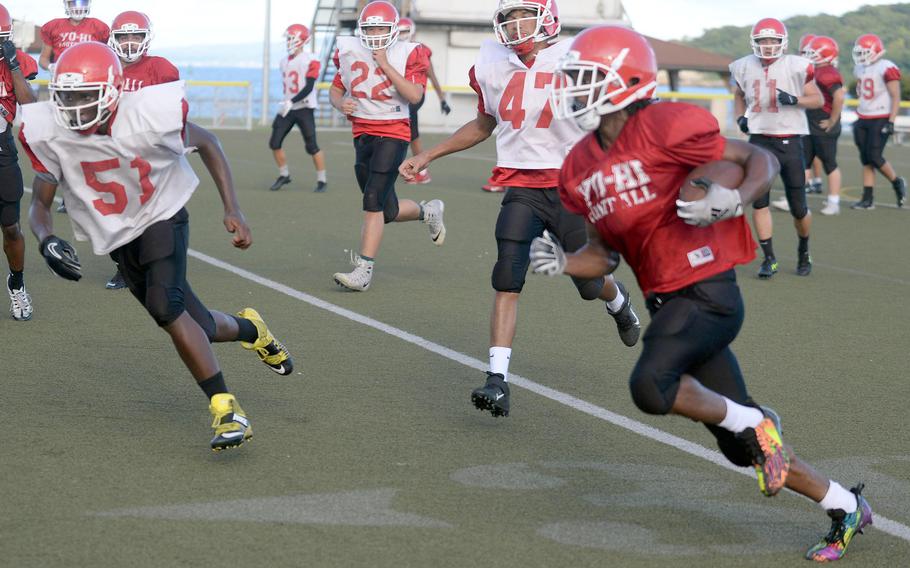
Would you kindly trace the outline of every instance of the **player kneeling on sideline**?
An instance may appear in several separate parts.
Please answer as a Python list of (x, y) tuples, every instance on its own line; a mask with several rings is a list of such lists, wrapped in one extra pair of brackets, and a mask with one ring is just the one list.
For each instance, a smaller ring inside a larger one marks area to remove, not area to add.
[(343, 287), (355, 291), (365, 291), (370, 287), (374, 264), (384, 232), (384, 224), (420, 220), (428, 225), (431, 239), (438, 247), (444, 243), (446, 232), (443, 220), (444, 202), (437, 199), (429, 201), (398, 200), (394, 187), (400, 165), (405, 157), (411, 136), (408, 103), (418, 103), (423, 97), (428, 63), (425, 52), (418, 44), (398, 41), (399, 13), (393, 5), (384, 1), (376, 1), (365, 5), (358, 19), (359, 37), (338, 37), (334, 62), (338, 71), (330, 91), (332, 105), (351, 120), (355, 150), (355, 174), (362, 193), (363, 221), (359, 254), (352, 254), (353, 272), (334, 274), (334, 281)]
[[(782, 443), (780, 421), (774, 412), (755, 403), (748, 393), (738, 362), (730, 347), (743, 323), (744, 307), (733, 267), (755, 259), (755, 243), (742, 208), (766, 195), (780, 167), (770, 152), (742, 141), (723, 139), (716, 119), (705, 110), (690, 104), (651, 101), (657, 86), (657, 61), (647, 39), (630, 29), (601, 25), (579, 33), (554, 77), (553, 103), (556, 116), (573, 117), (591, 132), (570, 151), (561, 170), (558, 193), (568, 209), (587, 218), (588, 243), (575, 253), (568, 253), (548, 234), (533, 241), (530, 261), (535, 273), (590, 278), (602, 277), (616, 269), (618, 252), (629, 264), (646, 296), (651, 322), (643, 337), (644, 347), (629, 379), (633, 402), (644, 412), (655, 415), (676, 414), (703, 423), (717, 439), (721, 452), (736, 466), (754, 466), (761, 492), (770, 497), (786, 487), (819, 503), (832, 519), (831, 532), (807, 552), (807, 558), (820, 562), (841, 559), (853, 537), (872, 521), (872, 509), (861, 495), (862, 483), (850, 490), (820, 475)], [(708, 179), (695, 180), (708, 191), (701, 200), (682, 201), (678, 191), (695, 167), (718, 160), (735, 161), (745, 172), (739, 188), (727, 188)]]
[(320, 72), (320, 63), (316, 57), (303, 49), (310, 36), (308, 28), (301, 24), (291, 24), (284, 33), (288, 55), (280, 63), (284, 89), (284, 98), (272, 125), (272, 133), (269, 143), (279, 170), (279, 176), (270, 188), (273, 192), (291, 182), (286, 156), (282, 146), (284, 140), (296, 124), (304, 139), (306, 152), (312, 157), (317, 176), (317, 182), (314, 192), (321, 193), (327, 190), (327, 181), (324, 154), (317, 144), (314, 113), (317, 103), (315, 84)]
[(236, 198), (230, 169), (216, 136), (186, 120), (185, 84), (176, 82), (149, 87), (133, 93), (122, 93), (123, 73), (119, 59), (108, 46), (92, 41), (68, 48), (59, 59), (49, 87), (53, 100), (24, 106), (20, 137), (37, 173), (29, 220), (50, 270), (68, 280), (80, 280), (81, 266), (72, 245), (55, 235), (50, 209), (58, 185), (64, 191), (76, 239), (89, 241), (96, 255), (109, 254), (121, 269), (129, 289), (161, 328), (170, 335), (176, 350), (204, 393), (209, 397), (215, 435), (210, 444), (214, 451), (239, 446), (253, 435), (250, 422), (228, 389), (210, 343), (240, 340), (242, 347), (254, 351), (273, 372), (288, 376), (294, 368), (287, 349), (274, 338), (257, 312), (249, 307), (234, 316), (206, 309), (187, 281), (188, 216), (185, 206), (199, 182), (185, 155), (197, 149), (205, 162), (212, 163), (213, 178), (225, 207), (224, 223), (236, 248), (245, 249), (251, 245), (251, 235)]
[(18, 154), (12, 134), (14, 121), (18, 105), (32, 103), (37, 99), (26, 79), (33, 79), (37, 73), (37, 65), (33, 58), (15, 47), (11, 40), (13, 21), (6, 8), (0, 4), (0, 76), (0, 165), (0, 229), (2, 233), (3, 248), (9, 267), (9, 273), (6, 279), (6, 286), (10, 300), (10, 314), (13, 320), (24, 321), (31, 319), (33, 311), (32, 299), (26, 290), (24, 281), (25, 241), (20, 228), (20, 203), (24, 190), (22, 174), (18, 161)]

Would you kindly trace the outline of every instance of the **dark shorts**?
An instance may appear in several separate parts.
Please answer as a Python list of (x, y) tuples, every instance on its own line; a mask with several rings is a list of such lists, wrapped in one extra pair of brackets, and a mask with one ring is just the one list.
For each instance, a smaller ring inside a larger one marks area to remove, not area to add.
[(889, 135), (882, 132), (888, 123), (888, 117), (871, 119), (857, 119), (853, 125), (853, 131), (854, 141), (859, 150), (861, 165), (881, 168), (885, 162), (883, 152), (888, 140)]
[(22, 173), (18, 163), (18, 153), (12, 135), (12, 128), (10, 125), (0, 137), (0, 226), (7, 227), (17, 224), (20, 218), (20, 203), (24, 189)]
[(393, 222), (398, 216), (398, 200), (394, 186), (399, 174), (398, 169), (406, 155), (409, 142), (400, 139), (364, 134), (354, 139), (355, 155), (355, 174), (363, 196), (363, 211), (372, 212), (383, 212), (385, 223)]
[(411, 139), (412, 141), (420, 136), (419, 132), (418, 113), (419, 110), (423, 105), (425, 101), (426, 95), (424, 94), (419, 102), (415, 104), (409, 104)]
[[(503, 198), (495, 230), (498, 252), (498, 259), (493, 271), (492, 282), (494, 290), (506, 292), (521, 292), (528, 268), (531, 241), (547, 230), (557, 237), (567, 252), (574, 252), (587, 243), (586, 223), (583, 217), (574, 214), (565, 209), (555, 188), (523, 188), (513, 187), (508, 189)], [(573, 282), (586, 299), (595, 299), (603, 289), (604, 279), (586, 280), (573, 278)]]
[(210, 341), (214, 338), (215, 322), (210, 312), (193, 292), (186, 278), (187, 256), (189, 234), (188, 213), (183, 208), (169, 220), (157, 222), (147, 228), (140, 237), (112, 252), (110, 256), (117, 264), (131, 293), (141, 303), (160, 326), (169, 325), (185, 311), (202, 327)]
[(838, 138), (840, 134), (840, 128), (838, 128), (836, 134), (811, 134), (803, 138), (804, 158), (807, 169), (811, 168), (813, 161), (817, 158), (822, 162), (825, 173), (829, 174), (838, 168), (836, 157), (837, 151)]
[[(802, 140), (800, 136), (795, 136), (783, 138), (756, 134), (749, 137), (749, 142), (770, 151), (780, 163), (780, 174), (789, 204), (791, 213), (797, 218), (803, 218), (807, 210), (807, 204), (805, 192), (806, 179), (805, 174), (804, 152), (802, 146)], [(754, 208), (759, 209), (768, 207), (770, 202), (770, 193), (767, 193), (752, 204)]]
[(319, 152), (316, 136), (316, 131), (314, 113), (314, 109), (305, 108), (291, 111), (286, 116), (276, 115), (272, 125), (272, 132), (269, 143), (270, 149), (276, 150), (281, 148), (284, 140), (294, 126), (298, 127), (303, 137), (307, 153), (311, 155), (315, 154)]
[[(705, 387), (740, 404), (755, 406), (747, 391), (741, 370), (730, 346), (741, 328), (744, 317), (744, 306), (734, 271), (730, 270), (673, 293), (650, 296), (647, 300), (651, 321), (643, 336), (643, 349), (630, 378), (630, 386), (634, 402), (644, 411), (654, 414), (667, 414), (675, 401), (681, 377), (684, 373), (692, 375)], [(751, 459), (732, 433), (715, 425), (705, 425), (717, 439), (720, 448), (730, 461), (741, 466), (751, 465)]]

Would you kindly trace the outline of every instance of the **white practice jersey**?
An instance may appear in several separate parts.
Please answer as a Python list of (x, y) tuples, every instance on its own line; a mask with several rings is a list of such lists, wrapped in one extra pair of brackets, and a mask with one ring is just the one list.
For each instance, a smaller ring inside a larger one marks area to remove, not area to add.
[(191, 150), (186, 147), (183, 139), (185, 87), (183, 80), (146, 87), (141, 90), (122, 94), (110, 135), (83, 135), (57, 125), (54, 118), (55, 109), (50, 101), (26, 105), (22, 108), (24, 138), (35, 157), (58, 182), (63, 193), (76, 238), (81, 241), (90, 241), (95, 254), (103, 255), (136, 239), (152, 224), (172, 217), (187, 203), (199, 182), (186, 157)]
[(901, 77), (900, 69), (891, 61), (886, 59), (880, 59), (870, 65), (857, 65), (854, 69), (854, 75), (857, 80), (857, 95), (859, 102), (857, 113), (860, 118), (882, 118), (890, 116), (892, 100), (886, 85), (888, 81), (899, 81)]
[[(302, 51), (294, 57), (285, 57), (280, 63), (280, 68), (283, 80), (283, 92), (284, 100), (290, 100), (300, 93), (305, 86), (309, 77), (318, 78), (320, 67), (319, 61), (313, 53)], [(300, 101), (291, 106), (292, 110), (307, 108), (317, 109), (317, 90), (314, 86), (312, 91)]]
[(552, 79), (557, 63), (569, 51), (571, 40), (560, 41), (539, 52), (529, 69), (512, 50), (489, 38), (483, 42), (474, 66), (474, 76), (479, 87), (485, 111), (496, 119), (497, 166), (521, 170), (559, 169), (565, 157), (584, 134), (573, 119), (562, 120), (554, 119), (549, 99)]
[(755, 55), (750, 54), (731, 63), (729, 67), (732, 76), (745, 95), (746, 111), (750, 133), (780, 136), (805, 135), (809, 133), (805, 109), (796, 105), (788, 106), (780, 105), (777, 99), (779, 89), (795, 96), (803, 96), (806, 82), (812, 79), (812, 65), (809, 60), (799, 56), (786, 54), (767, 66)]
[[(357, 37), (343, 36), (337, 38), (338, 71), (347, 93), (357, 100), (357, 106), (352, 115), (363, 119), (376, 120), (408, 119), (410, 115), (409, 110), (409, 103), (396, 89), (374, 61), (371, 50), (364, 48)], [(387, 60), (397, 72), (407, 79), (406, 68), (408, 60), (412, 52), (420, 46), (416, 43), (397, 41), (386, 50)]]

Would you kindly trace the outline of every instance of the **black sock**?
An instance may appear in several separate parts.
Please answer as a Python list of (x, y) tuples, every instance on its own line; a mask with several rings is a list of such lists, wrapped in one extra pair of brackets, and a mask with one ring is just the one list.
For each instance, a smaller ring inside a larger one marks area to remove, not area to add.
[(360, 258), (365, 261), (369, 262), (373, 262), (374, 260), (374, 258), (373, 257), (369, 257), (364, 255), (360, 255)]
[(255, 325), (250, 320), (234, 316), (230, 316), (238, 323), (238, 333), (237, 340), (242, 342), (253, 343), (259, 338), (258, 331)]
[(873, 186), (864, 186), (863, 189), (863, 195), (862, 200), (867, 201), (871, 201), (873, 198)]
[(23, 271), (12, 271), (11, 269), (8, 284), (9, 290), (17, 290), (21, 289), (24, 285)]
[(891, 182), (892, 186), (892, 188), (896, 190), (899, 187), (901, 178), (897, 175), (894, 180)]
[(222, 372), (219, 371), (217, 374), (208, 379), (197, 383), (202, 390), (210, 399), (215, 395), (229, 392), (225, 383)]
[(761, 247), (765, 257), (769, 259), (775, 259), (772, 242), (772, 238), (768, 238), (767, 240), (760, 240), (759, 243)]
[(808, 252), (809, 236), (804, 237), (800, 236), (799, 238), (798, 251), (799, 254), (804, 254)]
[(418, 203), (419, 210), (418, 219), (419, 221), (423, 221), (425, 218), (424, 212), (424, 208), (422, 204)]

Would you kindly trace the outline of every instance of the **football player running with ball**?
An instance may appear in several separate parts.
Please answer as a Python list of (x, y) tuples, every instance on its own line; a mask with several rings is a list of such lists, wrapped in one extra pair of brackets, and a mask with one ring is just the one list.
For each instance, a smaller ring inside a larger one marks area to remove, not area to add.
[[(817, 109), (823, 107), (823, 98), (813, 80), (814, 70), (811, 62), (801, 56), (786, 54), (788, 43), (787, 29), (782, 22), (773, 18), (765, 18), (756, 23), (751, 32), (752, 53), (731, 63), (729, 68), (736, 85), (734, 104), (741, 132), (750, 134), (749, 141), (768, 150), (776, 156), (781, 166), (780, 171), (789, 210), (793, 218), (799, 240), (796, 273), (801, 276), (809, 276), (812, 266), (809, 248), (811, 213), (808, 208), (805, 189), (806, 177), (801, 137), (810, 134), (805, 109)], [(758, 278), (769, 279), (779, 270), (772, 243), (773, 221), (769, 208), (769, 194), (757, 198), (753, 205), (753, 219), (761, 247), (765, 257), (758, 271)]]
[(224, 223), (236, 248), (247, 249), (252, 243), (250, 231), (238, 204), (229, 165), (215, 136), (185, 119), (188, 110), (182, 81), (146, 87), (136, 92), (122, 93), (124, 77), (119, 57), (106, 45), (91, 41), (68, 48), (58, 62), (49, 86), (53, 100), (24, 106), (20, 139), (37, 173), (29, 220), (50, 270), (69, 281), (81, 279), (81, 266), (73, 246), (55, 234), (50, 209), (58, 185), (70, 205), (70, 217), (77, 240), (89, 241), (96, 255), (109, 254), (120, 268), (131, 292), (169, 337), (186, 366), (210, 401), (214, 432), (210, 447), (216, 451), (241, 445), (253, 435), (250, 422), (233, 395), (229, 393), (210, 342), (240, 342), (244, 348), (255, 351), (262, 362), (279, 375), (289, 375), (294, 368), (287, 349), (274, 338), (257, 312), (248, 307), (235, 316), (208, 310), (187, 283), (188, 215), (185, 206), (199, 182), (185, 155), (197, 150), (209, 167), (225, 208)]
[[(820, 475), (782, 443), (779, 417), (771, 410), (757, 405), (749, 396), (737, 359), (729, 347), (743, 324), (744, 306), (733, 267), (753, 260), (755, 244), (742, 209), (766, 195), (779, 167), (771, 152), (742, 141), (723, 139), (716, 119), (704, 109), (689, 104), (651, 101), (657, 86), (657, 61), (646, 38), (627, 28), (601, 25), (584, 31), (575, 38), (568, 55), (556, 70), (553, 95), (556, 116), (574, 118), (591, 131), (568, 154), (559, 177), (559, 194), (567, 209), (587, 218), (587, 244), (575, 253), (567, 253), (549, 234), (535, 239), (530, 252), (535, 273), (596, 279), (616, 269), (618, 253), (628, 262), (646, 296), (651, 322), (643, 337), (644, 347), (629, 379), (633, 402), (645, 413), (656, 415), (676, 414), (703, 423), (717, 440), (721, 452), (736, 466), (754, 466), (761, 492), (770, 497), (786, 487), (819, 503), (832, 519), (831, 531), (806, 554), (810, 560), (827, 561), (840, 559), (854, 536), (872, 521), (872, 510), (861, 494), (862, 484), (850, 490)], [(745, 172), (739, 188), (728, 188), (705, 178), (697, 181), (708, 190), (702, 200), (679, 200), (680, 188), (694, 168), (719, 159), (737, 163)]]
[[(471, 400), (478, 409), (490, 411), (493, 416), (507, 416), (511, 410), (508, 373), (516, 327), (518, 300), (525, 283), (531, 241), (546, 230), (556, 235), (568, 250), (576, 250), (586, 242), (584, 219), (562, 207), (556, 189), (560, 168), (567, 152), (584, 134), (574, 121), (554, 121), (548, 97), (556, 64), (569, 50), (570, 41), (556, 41), (560, 29), (558, 9), (555, 0), (500, 0), (494, 19), (495, 40), (484, 40), (474, 66), (469, 71), (470, 84), (478, 95), (478, 116), (440, 144), (406, 161), (399, 170), (406, 179), (413, 179), (433, 160), (474, 146), (496, 134), (497, 163), (491, 184), (507, 188), (495, 227), (498, 257), (490, 279), (496, 295), (491, 315), (489, 353), (490, 365), (485, 384), (472, 392)], [(592, 279), (572, 278), (583, 300), (604, 300), (608, 314), (614, 318), (622, 341), (627, 346), (634, 346), (640, 334), (640, 324), (626, 289), (609, 276), (599, 275)]]
[(363, 196), (362, 204), (363, 216), (359, 254), (352, 253), (353, 272), (333, 274), (335, 282), (348, 290), (365, 291), (370, 287), (376, 258), (382, 240), (385, 223), (419, 221), (428, 224), (431, 241), (441, 247), (447, 234), (443, 220), (444, 202), (437, 199), (418, 203), (408, 199), (398, 201), (394, 186), (411, 137), (409, 105), (418, 103), (424, 95), (428, 62), (425, 51), (416, 43), (398, 41), (399, 13), (393, 5), (384, 1), (375, 1), (364, 6), (358, 21), (359, 37), (339, 37), (334, 62), (338, 71), (330, 90), (331, 104), (351, 121), (355, 152), (355, 174)]
[(310, 36), (309, 28), (301, 24), (292, 24), (285, 32), (287, 55), (280, 63), (284, 89), (284, 99), (273, 122), (269, 145), (279, 170), (279, 176), (270, 188), (273, 192), (291, 182), (286, 156), (282, 146), (284, 140), (296, 124), (304, 139), (306, 152), (312, 157), (317, 176), (317, 181), (314, 191), (320, 193), (327, 191), (327, 180), (324, 154), (317, 144), (314, 111), (317, 107), (317, 93), (315, 85), (320, 72), (320, 63), (312, 53), (305, 51), (304, 47)]

